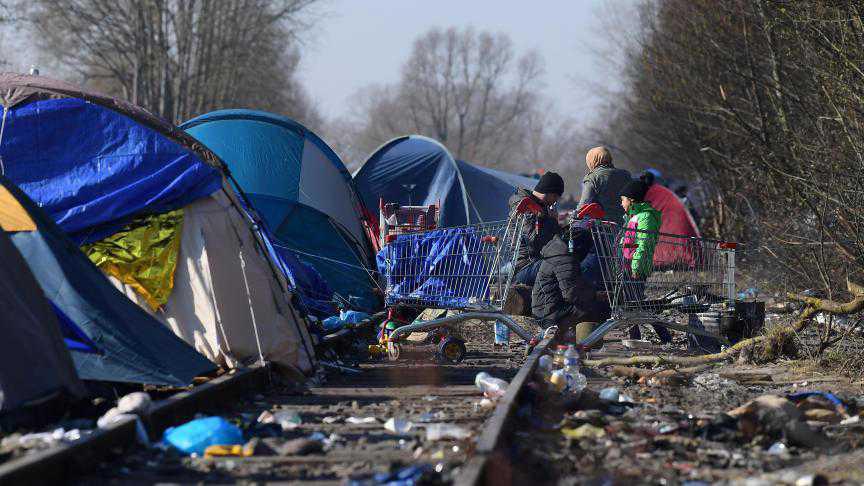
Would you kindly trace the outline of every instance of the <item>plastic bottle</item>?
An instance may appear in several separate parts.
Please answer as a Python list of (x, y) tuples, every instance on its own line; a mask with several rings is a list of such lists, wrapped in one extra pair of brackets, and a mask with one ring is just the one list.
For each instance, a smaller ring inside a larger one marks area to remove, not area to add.
[(498, 398), (504, 395), (508, 387), (508, 383), (502, 379), (496, 378), (485, 372), (479, 372), (475, 378), (475, 384), (486, 397), (491, 398)]
[(551, 374), (549, 381), (551, 387), (554, 391), (559, 392), (563, 391), (567, 385), (567, 378), (563, 370), (559, 369), (555, 369)]
[(602, 389), (599, 393), (599, 399), (609, 402), (618, 402), (619, 400), (620, 394), (617, 388), (611, 387)]
[(564, 354), (566, 351), (567, 347), (563, 345), (558, 345), (553, 351), (553, 366), (558, 369), (563, 368), (564, 364)]
[(575, 364), (578, 368), (580, 361), (580, 357), (579, 353), (573, 345), (568, 345), (563, 355), (564, 366), (567, 367), (568, 359), (572, 366), (575, 361)]
[(576, 396), (580, 395), (587, 385), (587, 378), (581, 373), (578, 358), (571, 357), (565, 358), (565, 366), (563, 370), (567, 380), (566, 392)]

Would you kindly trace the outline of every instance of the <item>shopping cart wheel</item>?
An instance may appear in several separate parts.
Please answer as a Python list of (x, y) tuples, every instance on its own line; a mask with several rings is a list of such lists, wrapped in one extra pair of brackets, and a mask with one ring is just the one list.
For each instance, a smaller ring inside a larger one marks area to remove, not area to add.
[(463, 360), (467, 352), (465, 344), (463, 340), (450, 336), (448, 336), (441, 341), (438, 348), (438, 358), (442, 363), (457, 364)]
[(388, 357), (390, 361), (394, 361), (398, 360), (401, 354), (402, 348), (401, 343), (392, 342), (387, 342), (387, 351)]

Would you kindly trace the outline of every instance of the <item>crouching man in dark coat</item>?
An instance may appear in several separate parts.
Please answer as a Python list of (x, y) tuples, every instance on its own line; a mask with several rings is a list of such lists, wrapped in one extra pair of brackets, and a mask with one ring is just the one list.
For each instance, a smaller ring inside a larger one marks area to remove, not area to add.
[(579, 341), (588, 336), (598, 322), (602, 322), (608, 316), (608, 309), (598, 300), (594, 287), (581, 276), (580, 263), (591, 248), (592, 242), (589, 230), (573, 228), (553, 237), (541, 250), (541, 262), (532, 294), (532, 313), (544, 328), (555, 325), (559, 328), (558, 336), (568, 341)]

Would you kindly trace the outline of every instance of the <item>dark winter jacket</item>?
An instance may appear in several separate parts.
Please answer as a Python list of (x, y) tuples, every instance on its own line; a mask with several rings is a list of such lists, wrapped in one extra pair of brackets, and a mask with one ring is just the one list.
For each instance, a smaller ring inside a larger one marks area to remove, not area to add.
[(607, 221), (620, 222), (624, 216), (624, 211), (620, 203), (620, 192), (632, 179), (628, 171), (607, 165), (601, 165), (587, 173), (583, 179), (582, 194), (577, 209), (592, 202), (598, 202), (603, 208), (606, 214), (603, 219)]
[[(561, 230), (556, 217), (544, 209), (544, 213), (538, 216), (528, 213), (522, 230), (522, 238), (515, 266), (515, 272), (540, 259), (541, 251), (546, 244)], [(541, 202), (534, 196), (530, 190), (520, 189), (509, 199), (511, 213), (525, 197), (529, 197), (542, 206)], [(539, 232), (538, 229), (538, 219), (539, 221)]]
[(570, 253), (566, 240), (559, 235), (553, 238), (542, 250), (542, 261), (532, 293), (532, 312), (535, 318), (539, 319), (544, 327), (560, 323), (563, 318), (570, 316), (568, 324), (576, 324), (583, 321), (593, 321), (598, 319), (597, 315), (599, 310), (594, 289), (581, 275), (580, 264), (585, 251)]

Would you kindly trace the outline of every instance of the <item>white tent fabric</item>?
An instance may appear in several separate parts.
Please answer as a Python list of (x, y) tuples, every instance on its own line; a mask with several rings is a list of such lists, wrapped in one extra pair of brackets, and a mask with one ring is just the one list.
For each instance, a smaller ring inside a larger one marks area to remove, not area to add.
[(356, 197), (351, 186), (346, 182), (345, 177), (323, 151), (311, 140), (307, 138), (304, 142), (299, 188), (299, 202), (319, 210), (332, 218), (346, 229), (365, 249), (369, 250), (366, 240), (365, 232), (358, 215)]
[(185, 207), (178, 261), (172, 294), (164, 308), (154, 313), (135, 291), (112, 277), (110, 281), (141, 307), (149, 311), (202, 354), (219, 365), (233, 367), (262, 359), (306, 373), (312, 369), (311, 342), (304, 320), (292, 306), (284, 277), (275, 275), (244, 217), (229, 200), (230, 191), (222, 190)]

